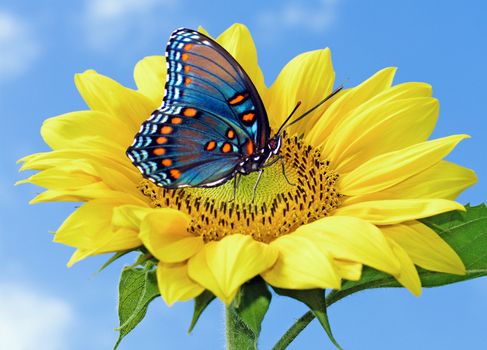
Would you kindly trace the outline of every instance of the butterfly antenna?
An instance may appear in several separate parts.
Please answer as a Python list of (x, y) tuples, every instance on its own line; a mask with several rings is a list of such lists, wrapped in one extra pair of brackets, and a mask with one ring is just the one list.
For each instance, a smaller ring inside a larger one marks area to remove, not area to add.
[[(343, 84), (336, 89), (335, 89), (332, 93), (322, 100), (316, 105), (307, 111), (290, 123), (286, 125), (286, 122), (291, 118), (289, 117), (288, 117), (283, 125), (282, 125), (277, 134), (278, 134), (285, 129), (292, 125), (296, 123), (311, 113), (334, 96), (343, 89), (344, 85)], [(297, 106), (296, 107), (293, 111), (293, 114), (297, 107)]]
[(296, 111), (301, 104), (301, 101), (298, 101), (296, 105), (292, 111), (289, 115), (281, 125), (276, 134), (277, 135), (279, 135), (281, 131), (285, 126), (286, 124), (290, 119)]

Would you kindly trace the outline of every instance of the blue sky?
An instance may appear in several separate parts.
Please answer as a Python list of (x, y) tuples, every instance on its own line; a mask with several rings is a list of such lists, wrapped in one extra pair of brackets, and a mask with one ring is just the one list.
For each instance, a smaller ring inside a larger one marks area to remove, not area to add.
[[(338, 82), (349, 79), (347, 85), (354, 85), (385, 66), (399, 66), (396, 81), (424, 81), (433, 85), (434, 94), (441, 102), (440, 118), (434, 137), (464, 132), (472, 135), (449, 156), (451, 160), (476, 170), (480, 182), (460, 197), (460, 202), (477, 204), (487, 199), (487, 167), (485, 160), (487, 121), (484, 103), (487, 99), (485, 58), (487, 54), (487, 5), (481, 0), (460, 2), (318, 0), (314, 1), (243, 1), (230, 4), (225, 1), (201, 2), (185, 0), (107, 0), (60, 1), (0, 0), (0, 118), (3, 126), (0, 141), (0, 284), (0, 348), (14, 350), (109, 349), (116, 338), (116, 296), (119, 271), (132, 257), (114, 264), (101, 274), (95, 274), (105, 257), (88, 259), (71, 269), (64, 267), (72, 249), (51, 242), (51, 234), (74, 208), (73, 204), (43, 204), (31, 206), (26, 203), (41, 190), (29, 185), (14, 187), (13, 183), (21, 178), (14, 162), (23, 155), (48, 150), (38, 132), (44, 118), (86, 107), (74, 88), (73, 75), (91, 67), (133, 88), (132, 69), (137, 61), (147, 55), (161, 54), (170, 32), (177, 27), (202, 25), (215, 36), (235, 21), (245, 23), (253, 33), (267, 83), (271, 83), (282, 66), (294, 56), (302, 52), (327, 46), (331, 48)], [(373, 290), (353, 296), (333, 306), (330, 315), (335, 334), (346, 349), (487, 349), (485, 330), (487, 322), (486, 278), (426, 291), (419, 299), (402, 290)], [(152, 348), (223, 349), (223, 306), (217, 302), (210, 306), (191, 336), (186, 332), (191, 317), (192, 303), (183, 303), (167, 308), (160, 299), (151, 304), (146, 320), (122, 344), (120, 349)], [(275, 297), (263, 326), (262, 349), (268, 349), (305, 309), (293, 301)], [(312, 322), (290, 349), (318, 349), (324, 343), (331, 348), (317, 322)]]

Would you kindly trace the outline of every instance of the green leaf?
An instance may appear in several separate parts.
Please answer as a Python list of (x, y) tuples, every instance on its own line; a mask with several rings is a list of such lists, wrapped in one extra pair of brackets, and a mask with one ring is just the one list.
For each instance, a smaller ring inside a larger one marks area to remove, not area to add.
[(205, 291), (194, 299), (194, 311), (192, 320), (189, 328), (188, 333), (191, 333), (200, 317), (203, 312), (206, 308), (215, 298), (214, 294), (207, 290), (205, 290)]
[[(293, 290), (274, 288), (277, 294), (293, 298), (307, 305), (315, 317), (317, 318), (332, 342), (338, 349), (342, 349), (334, 337), (332, 333), (327, 314), (327, 307), (324, 290), (319, 289), (303, 290)], [(294, 337), (288, 341), (279, 341), (273, 349), (275, 350), (279, 349), (283, 349), (296, 337)], [(283, 345), (285, 347), (279, 347)]]
[(257, 349), (257, 345), (261, 329), (261, 324), (269, 307), (272, 296), (262, 278), (257, 277), (243, 285), (232, 304), (227, 307), (226, 316), (227, 349), (231, 350), (250, 349)]
[[(484, 203), (474, 207), (466, 206), (467, 211), (463, 212), (455, 211), (428, 218), (421, 221), (434, 230), (455, 250), (462, 260), (465, 265), (467, 274), (463, 275), (455, 275), (430, 271), (417, 267), (417, 268), (423, 287), (434, 287), (471, 279), (487, 275), (487, 208)], [(365, 289), (392, 287), (401, 287), (401, 285), (391, 276), (368, 267), (365, 267), (360, 281), (344, 281), (341, 290), (330, 293), (329, 298), (329, 304), (338, 301), (346, 296)]]
[(270, 305), (272, 296), (267, 287), (267, 285), (259, 276), (246, 283), (242, 286), (239, 294), (238, 303), (235, 307), (235, 311), (240, 318), (254, 334), (256, 339), (259, 337), (261, 329), (261, 324)]
[(114, 254), (101, 266), (97, 272), (99, 273), (102, 271), (111, 264), (120, 258), (127, 254), (131, 252), (131, 250), (128, 251), (118, 252)]
[(114, 347), (115, 350), (125, 336), (133, 330), (144, 317), (149, 303), (159, 295), (155, 270), (144, 268), (129, 268), (124, 269), (122, 272), (119, 285), (119, 301), (118, 310), (120, 326), (117, 330), (119, 330), (119, 337)]

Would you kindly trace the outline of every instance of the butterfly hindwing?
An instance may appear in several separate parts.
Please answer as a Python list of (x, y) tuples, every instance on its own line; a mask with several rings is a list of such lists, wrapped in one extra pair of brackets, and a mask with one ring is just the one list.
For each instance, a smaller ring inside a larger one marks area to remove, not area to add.
[[(229, 125), (226, 134), (220, 124), (226, 125), (210, 115), (204, 115), (200, 112), (188, 113), (194, 111), (178, 107), (166, 108), (166, 111), (156, 110), (148, 120), (144, 122), (139, 133), (136, 137), (134, 143), (127, 151), (128, 156), (144, 175), (159, 185), (169, 188), (214, 186), (222, 183), (233, 176), (233, 171), (241, 156), (238, 146), (236, 133)], [(229, 131), (233, 131), (232, 139), (228, 138)]]
[(263, 147), (268, 138), (270, 131), (264, 107), (256, 90), (250, 79), (240, 66), (219, 44), (202, 34), (188, 29), (179, 29), (172, 34), (166, 49), (168, 72), (163, 104), (143, 124), (127, 154), (144, 176), (159, 185), (167, 188), (216, 186), (225, 182), (234, 176), (236, 168), (243, 158), (249, 156), (258, 148)]

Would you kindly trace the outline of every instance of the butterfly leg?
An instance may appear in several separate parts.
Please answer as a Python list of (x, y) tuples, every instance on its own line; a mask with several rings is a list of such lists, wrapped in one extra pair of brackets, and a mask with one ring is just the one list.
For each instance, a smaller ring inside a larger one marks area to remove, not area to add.
[(240, 178), (240, 174), (238, 173), (236, 173), (234, 179), (234, 185), (233, 198), (229, 201), (231, 202), (235, 201), (236, 197), (236, 196), (238, 185)]
[(296, 184), (292, 183), (291, 183), (286, 174), (285, 167), (285, 165), (284, 160), (282, 156), (279, 157), (281, 161), (282, 171), (284, 177), (288, 183), (288, 184), (292, 186), (296, 186)]
[(262, 174), (264, 170), (263, 168), (259, 170), (258, 176), (256, 182), (254, 185), (253, 190), (252, 202), (254, 202), (256, 191), (258, 185), (261, 179)]

